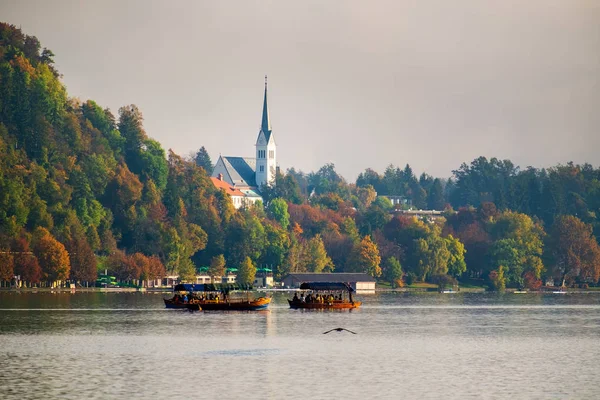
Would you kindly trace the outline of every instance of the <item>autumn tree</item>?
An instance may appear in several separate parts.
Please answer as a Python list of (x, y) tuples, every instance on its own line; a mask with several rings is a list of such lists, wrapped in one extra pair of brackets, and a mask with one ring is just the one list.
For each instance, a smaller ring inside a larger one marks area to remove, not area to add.
[(121, 250), (116, 251), (107, 258), (105, 265), (108, 269), (108, 273), (115, 276), (120, 280), (125, 281), (131, 281), (139, 278), (141, 271), (138, 269), (136, 264)]
[(600, 249), (596, 240), (592, 234), (592, 229), (590, 225), (583, 222), (575, 216), (562, 216), (557, 218), (551, 229), (547, 242), (546, 251), (546, 257), (556, 274), (559, 275), (564, 285), (565, 281), (571, 279), (589, 280), (593, 282), (597, 282), (600, 276)]
[(133, 247), (134, 242), (136, 222), (138, 219), (138, 210), (136, 207), (142, 196), (143, 185), (135, 174), (131, 172), (126, 164), (118, 164), (115, 175), (107, 189), (106, 205), (111, 207), (114, 218), (112, 229), (117, 232), (116, 235), (120, 237), (120, 246), (126, 248)]
[(281, 278), (285, 277), (289, 273), (296, 273), (307, 272), (304, 264), (302, 261), (302, 252), (303, 248), (302, 244), (296, 235), (292, 234), (290, 237), (290, 246), (285, 257), (285, 261), (282, 265), (277, 268), (277, 275)]
[(225, 191), (224, 189), (220, 189), (215, 193), (216, 205), (221, 221), (226, 224), (230, 221), (235, 212), (235, 208), (233, 204), (232, 199)]
[(166, 270), (163, 264), (158, 256), (150, 256), (148, 262), (148, 271), (146, 272), (146, 276), (148, 280), (152, 280), (159, 279), (163, 278), (166, 274)]
[(0, 249), (0, 281), (11, 281), (13, 278), (15, 273), (14, 268), (14, 257), (10, 253), (9, 249)]
[(33, 252), (37, 258), (44, 273), (45, 279), (52, 281), (63, 281), (69, 278), (70, 270), (70, 258), (63, 244), (56, 240), (49, 231), (44, 228), (39, 227), (34, 231), (33, 240)]
[(381, 260), (377, 246), (367, 234), (362, 240), (355, 245), (352, 254), (351, 264), (352, 266), (352, 271), (359, 272), (364, 272), (374, 277), (378, 277), (381, 276), (382, 272), (380, 264)]
[(301, 263), (304, 265), (303, 270), (309, 271), (317, 273), (333, 271), (334, 266), (330, 258), (327, 254), (323, 241), (320, 235), (316, 235), (304, 244)]
[(500, 265), (497, 269), (490, 272), (489, 277), (490, 281), (492, 285), (495, 289), (497, 291), (502, 292), (506, 289), (505, 267)]
[(496, 268), (502, 264), (505, 269), (505, 275), (508, 282), (519, 286), (523, 286), (523, 274), (531, 270), (538, 279), (541, 275), (543, 264), (541, 258), (543, 247), (543, 237), (545, 233), (540, 225), (536, 223), (528, 216), (524, 214), (510, 211), (506, 211), (499, 215), (490, 228), (492, 238), (496, 240), (490, 248), (489, 253), (492, 268)]
[(337, 272), (344, 272), (350, 268), (349, 264), (354, 246), (359, 241), (358, 232), (356, 238), (355, 238), (343, 232), (341, 232), (335, 229), (329, 229), (323, 233), (322, 237), (325, 248)]
[(94, 282), (97, 278), (97, 260), (87, 240), (84, 228), (78, 220), (76, 216), (72, 215), (70, 220), (70, 224), (66, 228), (65, 243), (70, 256), (71, 268), (70, 278), (75, 281), (82, 282)]
[(356, 191), (357, 205), (359, 209), (363, 210), (368, 209), (373, 202), (377, 198), (377, 193), (372, 185), (366, 184), (368, 185), (356, 187)]
[(450, 258), (450, 253), (446, 245), (446, 241), (441, 237), (435, 234), (431, 234), (424, 239), (417, 239), (414, 243), (415, 248), (413, 254), (416, 259), (416, 272), (420, 279), (424, 281), (431, 275), (446, 275), (448, 272), (448, 262)]
[(43, 276), (43, 273), (36, 257), (31, 251), (28, 239), (22, 236), (14, 240), (12, 248), (14, 255), (15, 274), (20, 276), (22, 280), (32, 284), (36, 284), (40, 282)]
[(256, 267), (250, 258), (251, 257), (246, 257), (243, 262), (239, 265), (236, 281), (243, 285), (251, 285), (254, 281), (257, 270)]
[(132, 277), (131, 279), (140, 280), (143, 287), (144, 281), (148, 279), (148, 273), (150, 269), (150, 262), (148, 257), (143, 254), (138, 252), (128, 256), (127, 262), (130, 266), (130, 269)]
[(472, 277), (487, 277), (492, 268), (490, 270), (488, 253), (492, 243), (492, 239), (487, 229), (488, 224), (493, 221), (487, 220), (475, 208), (460, 208), (458, 212), (446, 214), (447, 221), (444, 230), (445, 234), (450, 234), (464, 244), (465, 250), (465, 261), (467, 269), (467, 273)]
[(524, 287), (531, 290), (538, 290), (540, 289), (542, 285), (542, 281), (538, 278), (535, 275), (532, 271), (529, 271), (524, 274)]
[(449, 252), (448, 267), (448, 274), (453, 276), (458, 277), (463, 274), (466, 270), (465, 253), (466, 253), (465, 246), (461, 243), (459, 239), (452, 236), (453, 235), (449, 235), (444, 238), (446, 246)]
[(146, 281), (161, 278), (165, 275), (165, 267), (157, 256), (153, 256), (149, 257), (139, 252), (128, 256), (123, 260), (127, 266), (127, 272), (128, 276), (126, 280), (140, 279), (140, 285), (145, 286)]

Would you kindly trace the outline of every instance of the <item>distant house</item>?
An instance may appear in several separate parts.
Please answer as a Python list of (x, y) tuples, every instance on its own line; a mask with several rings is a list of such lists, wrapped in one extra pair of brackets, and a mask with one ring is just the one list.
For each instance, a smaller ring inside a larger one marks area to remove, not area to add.
[(371, 276), (365, 273), (290, 273), (283, 280), (284, 287), (297, 288), (304, 282), (339, 282), (348, 283), (351, 287), (357, 291), (371, 291), (375, 290), (375, 286), (376, 280)]
[(223, 180), (223, 176), (219, 175), (218, 177), (212, 177), (210, 178), (214, 186), (218, 189), (224, 190), (226, 194), (230, 197), (233, 204), (236, 209), (240, 208), (245, 202), (246, 195), (241, 191), (232, 186)]
[(256, 287), (272, 287), (274, 282), (273, 279), (273, 274), (271, 268), (258, 268), (253, 284)]
[(413, 216), (420, 219), (424, 219), (435, 220), (444, 217), (442, 211), (432, 210), (394, 210), (392, 214), (399, 215)]
[[(236, 282), (237, 274), (237, 269), (233, 268), (227, 268), (225, 275), (212, 277), (208, 274), (209, 267), (205, 267), (198, 268), (195, 279), (192, 283), (196, 284), (219, 283), (230, 284)], [(177, 275), (170, 275), (164, 278), (163, 278), (162, 282), (158, 282), (164, 286), (173, 286), (180, 282), (180, 277)], [(159, 286), (157, 283), (152, 286)]]
[(387, 198), (391, 202), (394, 207), (399, 206), (409, 206), (411, 205), (411, 201), (404, 196), (394, 195), (380, 195), (377, 197)]

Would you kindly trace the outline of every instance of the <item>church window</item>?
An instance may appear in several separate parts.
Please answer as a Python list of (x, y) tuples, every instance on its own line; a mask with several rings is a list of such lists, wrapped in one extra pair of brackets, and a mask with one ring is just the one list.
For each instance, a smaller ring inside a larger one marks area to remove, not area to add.
[(259, 172), (264, 172), (264, 167), (262, 164), (259, 169), (261, 171)]
[(274, 150), (269, 150), (269, 159), (273, 159), (274, 157)]

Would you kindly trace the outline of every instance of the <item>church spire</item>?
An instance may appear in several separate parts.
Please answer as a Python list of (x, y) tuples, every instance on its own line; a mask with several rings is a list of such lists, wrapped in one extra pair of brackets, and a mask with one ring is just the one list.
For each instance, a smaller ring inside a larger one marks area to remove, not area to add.
[(264, 132), (267, 137), (267, 139), (270, 135), (271, 129), (271, 127), (268, 110), (267, 95), (267, 77), (265, 74), (265, 85), (264, 100), (262, 116), (261, 130)]

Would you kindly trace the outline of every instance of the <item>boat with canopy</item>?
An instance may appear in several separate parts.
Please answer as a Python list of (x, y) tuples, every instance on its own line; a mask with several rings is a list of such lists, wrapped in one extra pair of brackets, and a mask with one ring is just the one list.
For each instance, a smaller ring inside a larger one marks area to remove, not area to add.
[[(175, 296), (169, 299), (163, 299), (165, 304), (166, 308), (174, 308), (187, 309), (196, 311), (201, 310), (207, 311), (218, 310), (247, 311), (262, 310), (267, 308), (272, 298), (266, 297), (250, 298), (250, 292), (253, 287), (249, 285), (231, 284), (179, 284), (174, 287)], [(232, 296), (232, 292), (245, 292), (247, 296)]]
[(291, 309), (351, 309), (360, 307), (362, 302), (354, 300), (352, 295), (355, 291), (348, 283), (334, 282), (305, 282), (300, 285), (301, 293), (300, 298), (296, 292), (293, 299), (287, 299)]

